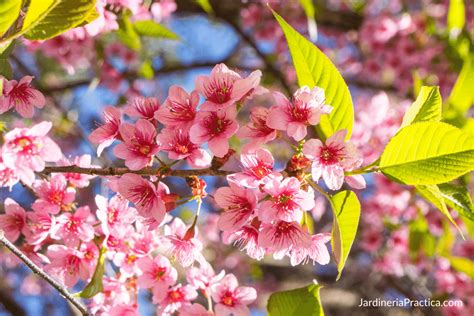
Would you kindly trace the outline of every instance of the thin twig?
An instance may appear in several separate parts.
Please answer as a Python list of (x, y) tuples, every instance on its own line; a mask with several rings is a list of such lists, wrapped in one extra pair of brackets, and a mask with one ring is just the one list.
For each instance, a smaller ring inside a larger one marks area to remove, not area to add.
[[(123, 167), (94, 168), (85, 168), (77, 166), (54, 166), (50, 167), (46, 167), (43, 171), (39, 172), (40, 174), (63, 173), (73, 173), (104, 176), (114, 176), (123, 175), (128, 173), (132, 173), (140, 175), (156, 176), (161, 174), (162, 168), (152, 168), (150, 167), (139, 170), (133, 170)], [(203, 169), (177, 170), (170, 169), (163, 176), (187, 177), (192, 176), (225, 176), (234, 173), (230, 171), (218, 170), (210, 168)]]
[(28, 266), (34, 273), (38, 275), (52, 286), (66, 299), (81, 312), (82, 316), (91, 315), (88, 310), (86, 306), (82, 303), (68, 291), (66, 287), (54, 279), (46, 273), (43, 269), (38, 266), (32, 261), (19, 249), (4, 236), (3, 230), (0, 230), (0, 243), (10, 250), (11, 252)]

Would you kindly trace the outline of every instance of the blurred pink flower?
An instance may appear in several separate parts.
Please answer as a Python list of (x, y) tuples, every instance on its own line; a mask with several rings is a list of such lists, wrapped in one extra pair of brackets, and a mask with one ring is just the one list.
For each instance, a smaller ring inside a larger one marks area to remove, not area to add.
[(111, 234), (118, 237), (124, 237), (127, 231), (126, 227), (134, 222), (136, 218), (136, 210), (128, 206), (128, 201), (119, 195), (116, 195), (109, 200), (101, 195), (96, 195), (95, 201), (98, 208), (96, 212), (97, 218), (100, 220), (103, 233), (107, 235)]
[(273, 224), (263, 224), (263, 227), (259, 234), (258, 243), (260, 247), (268, 248), (270, 250), (274, 252), (274, 259), (280, 259), (292, 249), (292, 248), (297, 247), (309, 248), (311, 245), (311, 237), (309, 233), (298, 224), (300, 223), (294, 222), (279, 221)]
[(24, 209), (11, 198), (7, 198), (4, 203), (5, 210), (5, 214), (0, 214), (0, 229), (4, 231), (6, 238), (12, 242), (16, 241), (22, 232), (24, 232), (27, 227), (26, 224), (26, 213)]
[(45, 267), (45, 270), (67, 286), (68, 287), (72, 287), (77, 283), (79, 279), (86, 281), (91, 276), (91, 270), (84, 257), (82, 252), (74, 248), (69, 248), (63, 245), (55, 244), (49, 246), (47, 250), (47, 255), (52, 262)]
[(4, 135), (4, 144), (1, 151), (4, 164), (9, 168), (15, 170), (19, 178), (27, 185), (31, 185), (35, 178), (34, 172), (43, 170), (45, 166), (45, 162), (56, 162), (62, 157), (61, 150), (56, 143), (46, 136), (52, 126), (51, 122), (44, 121), (29, 128), (16, 128), (12, 130)]
[(41, 92), (31, 87), (32, 76), (25, 76), (18, 83), (15, 79), (10, 81), (0, 78), (3, 82), (3, 95), (0, 93), (0, 115), (13, 107), (22, 117), (29, 118), (33, 117), (34, 113), (34, 107), (43, 108), (45, 104), (45, 98)]
[(250, 315), (250, 312), (247, 306), (256, 300), (257, 296), (257, 292), (254, 288), (248, 287), (238, 286), (238, 282), (236, 278), (233, 274), (228, 274), (219, 282), (211, 287), (212, 298), (216, 302), (215, 309), (216, 316), (222, 316), (237, 315), (241, 316)]
[(74, 213), (66, 212), (56, 218), (56, 225), (51, 229), (50, 233), (52, 238), (58, 240), (62, 240), (68, 247), (75, 247), (81, 243), (91, 241), (94, 236), (94, 228), (89, 222), (90, 217), (92, 215), (88, 206), (79, 207)]
[(170, 261), (165, 257), (158, 254), (155, 258), (151, 258), (147, 256), (141, 258), (137, 261), (137, 265), (141, 272), (141, 273), (138, 277), (138, 284), (140, 288), (153, 288), (154, 291), (163, 292), (167, 290), (169, 286), (173, 286), (175, 284), (178, 275), (176, 270), (171, 266)]
[(305, 264), (307, 261), (312, 260), (313, 264), (317, 262), (322, 265), (328, 264), (330, 260), (330, 255), (327, 247), (325, 244), (331, 240), (331, 235), (327, 233), (322, 234), (316, 234), (311, 237), (311, 243), (310, 247), (306, 248), (302, 247), (298, 247), (293, 249), (290, 254), (291, 263), (293, 266), (297, 265), (301, 263)]
[(239, 131), (237, 132), (237, 136), (241, 138), (247, 138), (251, 141), (242, 148), (242, 152), (253, 152), (257, 150), (261, 145), (269, 142), (275, 139), (277, 135), (276, 130), (267, 126), (266, 121), (270, 110), (263, 107), (259, 106), (251, 109), (250, 112), (250, 122), (245, 126), (241, 127)]
[(182, 307), (191, 305), (190, 301), (196, 298), (198, 294), (191, 286), (187, 285), (178, 284), (166, 290), (157, 289), (153, 289), (153, 304), (159, 304), (159, 307), (157, 309), (157, 315), (172, 315), (177, 311), (179, 311)]
[[(81, 174), (77, 173), (65, 172), (67, 173), (62, 173), (63, 175), (70, 184), (76, 187), (81, 188), (87, 187), (89, 184), (89, 180), (94, 178), (94, 175)], [(88, 168), (92, 167), (91, 162), (91, 156), (86, 154), (85, 155), (77, 156), (71, 161), (65, 157), (61, 158), (57, 163), (58, 166), (76, 166), (84, 168)]]
[(193, 227), (188, 229), (180, 218), (174, 218), (172, 223), (164, 227), (164, 234), (161, 240), (166, 253), (176, 259), (183, 267), (187, 267), (191, 265), (196, 261), (201, 262), (203, 259), (201, 252), (203, 245), (195, 236), (195, 228)]

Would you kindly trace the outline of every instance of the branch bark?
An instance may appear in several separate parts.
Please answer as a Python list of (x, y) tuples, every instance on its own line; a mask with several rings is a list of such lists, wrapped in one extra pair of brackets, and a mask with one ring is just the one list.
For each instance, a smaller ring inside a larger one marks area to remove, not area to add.
[(198, 176), (225, 176), (234, 173), (230, 171), (218, 170), (211, 168), (184, 170), (178, 170), (158, 168), (144, 168), (140, 170), (133, 170), (123, 167), (93, 168), (85, 168), (77, 166), (53, 166), (51, 167), (45, 167), (45, 169), (39, 173), (45, 175), (53, 173), (73, 173), (104, 176), (116, 176), (123, 175), (127, 173), (132, 173), (147, 176), (157, 175), (181, 177)]
[(38, 275), (52, 286), (67, 300), (75, 307), (80, 311), (82, 315), (87, 316), (91, 315), (88, 310), (86, 306), (79, 300), (70, 293), (66, 287), (54, 279), (46, 273), (43, 269), (38, 266), (32, 261), (19, 249), (4, 236), (4, 232), (0, 229), (0, 243), (7, 248), (27, 266), (36, 274)]

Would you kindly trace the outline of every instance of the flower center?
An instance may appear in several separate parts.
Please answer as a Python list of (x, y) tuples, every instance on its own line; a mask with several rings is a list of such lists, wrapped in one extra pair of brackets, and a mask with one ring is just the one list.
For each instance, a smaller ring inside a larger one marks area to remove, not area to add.
[(233, 306), (235, 303), (235, 301), (231, 292), (226, 292), (222, 298), (221, 300), (222, 304), (229, 306)]
[(325, 165), (332, 165), (338, 163), (342, 160), (344, 159), (344, 148), (342, 147), (328, 146), (321, 148), (320, 158), (320, 162)]
[(182, 295), (181, 291), (177, 290), (172, 290), (169, 294), (169, 298), (173, 301), (180, 301), (183, 297), (183, 293)]
[(143, 145), (139, 147), (139, 151), (144, 155), (148, 155), (150, 153), (151, 149), (150, 145)]

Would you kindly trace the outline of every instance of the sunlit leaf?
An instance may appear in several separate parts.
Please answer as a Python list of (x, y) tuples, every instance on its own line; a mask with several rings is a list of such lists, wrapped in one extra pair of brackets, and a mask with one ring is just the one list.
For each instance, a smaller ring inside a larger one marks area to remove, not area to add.
[(338, 280), (340, 277), (356, 235), (361, 211), (360, 203), (355, 193), (351, 191), (341, 191), (331, 197), (334, 214), (332, 233), (332, 239), (331, 241), (335, 259), (338, 269)]
[(99, 256), (95, 271), (90, 281), (87, 285), (78, 295), (79, 297), (86, 298), (90, 298), (101, 292), (103, 290), (103, 286), (102, 281), (105, 270), (105, 260), (106, 248), (102, 247), (100, 250)]
[(446, 204), (453, 209), (457, 211), (460, 215), (465, 217), (474, 222), (474, 208), (472, 200), (469, 191), (464, 187), (447, 183), (438, 185), (441, 194), (444, 199)]
[(286, 37), (298, 79), (299, 86), (306, 85), (310, 87), (318, 86), (324, 89), (326, 98), (326, 103), (333, 107), (332, 112), (328, 115), (322, 115), (319, 127), (324, 137), (328, 137), (338, 130), (344, 129), (348, 130), (347, 137), (349, 140), (351, 133), (354, 120), (354, 115), (352, 99), (347, 85), (337, 69), (327, 56), (312, 43), (305, 38), (294, 29), (279, 15), (276, 12), (272, 11), (274, 15), (281, 27)]
[(292, 290), (273, 293), (270, 297), (267, 306), (268, 316), (320, 316), (324, 315), (319, 295), (320, 285), (313, 284), (305, 287)]
[(474, 137), (449, 124), (438, 122), (418, 122), (403, 128), (390, 140), (381, 157), (380, 169), (384, 174), (405, 184), (418, 185), (424, 185), (444, 183), (452, 180), (474, 169)]
[(2, 36), (10, 27), (17, 18), (18, 18), (21, 7), (21, 1), (17, 0), (2, 0), (0, 3), (0, 36)]
[(447, 22), (448, 29), (450, 33), (451, 38), (456, 38), (459, 34), (463, 28), (465, 24), (465, 9), (464, 0), (450, 0), (449, 9), (448, 11)]
[[(47, 14), (42, 18), (38, 20), (33, 20), (34, 25), (32, 25), (25, 35), (26, 38), (34, 40), (42, 40), (49, 39), (81, 24), (88, 16), (90, 12), (95, 6), (95, 0), (60, 0), (51, 10), (47, 10)], [(28, 12), (35, 9), (30, 6)]]
[(416, 122), (427, 121), (441, 121), (442, 104), (441, 96), (439, 91), (439, 87), (435, 86), (431, 87), (427, 86), (422, 86), (419, 93), (417, 98), (404, 115), (403, 120), (401, 127), (404, 127)]
[(467, 56), (464, 62), (463, 66), (454, 86), (449, 97), (447, 101), (448, 105), (462, 114), (466, 113), (469, 109), (474, 103), (473, 82), (474, 84), (474, 54), (470, 54), (472, 55)]
[(163, 38), (167, 39), (178, 40), (179, 36), (164, 26), (151, 20), (145, 21), (138, 21), (133, 23), (134, 28), (137, 33), (142, 36), (147, 36), (157, 38)]
[(207, 14), (212, 15), (214, 14), (214, 11), (209, 1), (210, 0), (195, 0), (196, 2)]

